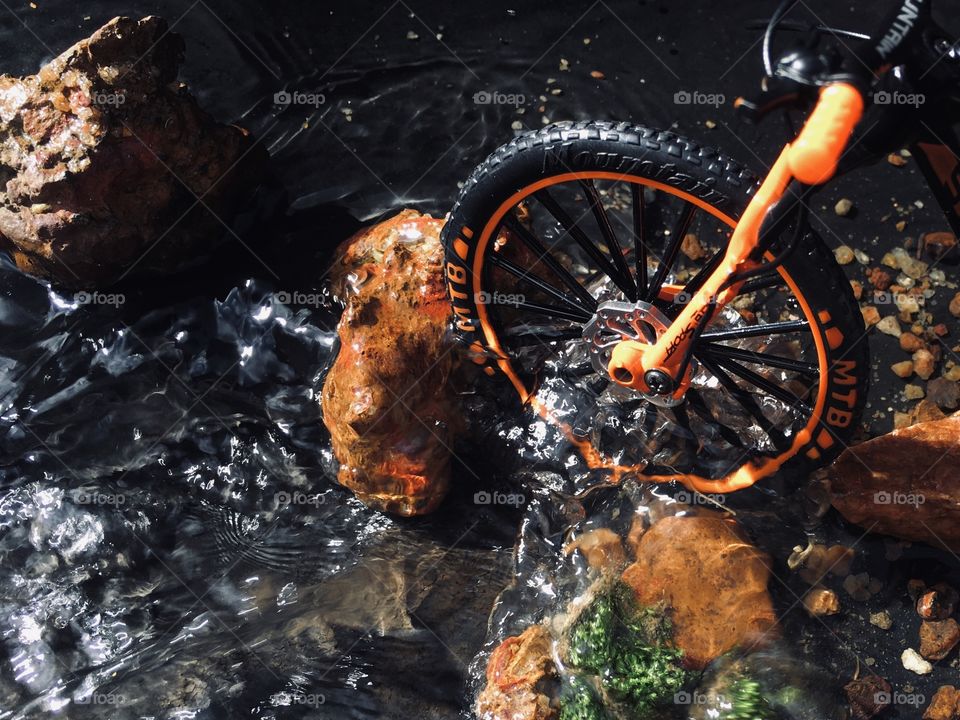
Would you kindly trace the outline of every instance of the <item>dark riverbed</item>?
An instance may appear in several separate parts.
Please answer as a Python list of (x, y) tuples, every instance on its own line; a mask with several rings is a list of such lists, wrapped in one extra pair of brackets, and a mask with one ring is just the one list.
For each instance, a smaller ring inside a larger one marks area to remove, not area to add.
[[(760, 173), (785, 135), (781, 123), (755, 129), (736, 120), (729, 103), (760, 80), (759, 31), (742, 29), (746, 20), (768, 15), (772, 3), (654, 2), (372, 3), (217, 0), (118, 3), (49, 1), (0, 7), (3, 72), (25, 74), (116, 15), (163, 15), (187, 43), (183, 80), (214, 115), (249, 127), (271, 150), (275, 178), (235, 243), (205, 266), (177, 277), (118, 288), (123, 304), (88, 306), (0, 264), (0, 717), (172, 717), (455, 718), (466, 712), (467, 668), (484, 643), (492, 604), (513, 573), (511, 553), (523, 510), (476, 507), (472, 493), (503, 486), (546, 497), (546, 490), (515, 484), (535, 476), (510, 476), (510, 462), (492, 467), (476, 447), (462, 448), (453, 497), (432, 518), (398, 521), (367, 509), (331, 482), (333, 463), (317, 397), (334, 349), (336, 309), (329, 301), (281, 304), (279, 293), (322, 297), (329, 254), (358, 225), (403, 206), (444, 214), (470, 169), (517, 130), (541, 127), (544, 119), (622, 119), (668, 127), (720, 146)], [(772, 589), (798, 653), (841, 679), (869, 657), (892, 683), (930, 695), (956, 671), (944, 664), (923, 679), (903, 671), (898, 654), (916, 636), (902, 586), (912, 574), (944, 575), (956, 559), (917, 546), (891, 566), (882, 539), (862, 540), (864, 562), (886, 590), (825, 624), (800, 615), (793, 600), (802, 587), (783, 564), (791, 546), (807, 541), (802, 509), (784, 481), (777, 498), (755, 491), (744, 496), (745, 524), (779, 564)], [(817, 227), (832, 246), (844, 242), (878, 257), (902, 238), (889, 217), (893, 199), (911, 207), (908, 233), (947, 229), (914, 167), (881, 166), (846, 178), (824, 194)], [(902, 385), (887, 369), (899, 356), (892, 337), (872, 337), (876, 375), (866, 419), (870, 433), (890, 430)], [(850, 29), (870, 30), (878, 15), (870, 3), (823, 4), (822, 17)], [(684, 91), (724, 95), (725, 105), (676, 105), (674, 95)], [(816, 537), (855, 542), (860, 532), (833, 519)], [(866, 613), (888, 607), (898, 623), (890, 634), (867, 625)], [(477, 103), (475, 93), (524, 96), (523, 105)], [(838, 219), (831, 208), (840, 196), (856, 200), (856, 215)], [(316, 100), (280, 107), (275, 98), (283, 91)], [(900, 707), (888, 717), (914, 718), (912, 707)]]

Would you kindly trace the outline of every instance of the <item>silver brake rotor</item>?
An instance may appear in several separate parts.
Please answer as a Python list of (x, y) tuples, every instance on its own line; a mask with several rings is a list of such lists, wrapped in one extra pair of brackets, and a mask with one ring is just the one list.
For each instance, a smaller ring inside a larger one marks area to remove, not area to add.
[[(591, 364), (600, 375), (614, 382), (609, 373), (608, 369), (613, 349), (621, 340), (630, 339), (643, 343), (652, 344), (664, 333), (671, 323), (664, 313), (651, 304), (644, 302), (633, 303), (614, 301), (608, 301), (599, 305), (595, 315), (583, 329), (582, 337), (588, 344)], [(683, 401), (666, 395), (653, 395), (641, 392), (642, 397), (652, 403), (664, 407), (674, 407)]]

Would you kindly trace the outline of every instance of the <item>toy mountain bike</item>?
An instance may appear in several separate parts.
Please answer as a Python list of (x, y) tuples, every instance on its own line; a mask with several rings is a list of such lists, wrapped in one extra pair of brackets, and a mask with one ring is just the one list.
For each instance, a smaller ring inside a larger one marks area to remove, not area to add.
[[(618, 462), (643, 459), (642, 474), (655, 481), (678, 481), (699, 492), (726, 492), (742, 488), (787, 466), (813, 467), (831, 460), (851, 438), (865, 400), (869, 368), (864, 323), (850, 285), (834, 257), (807, 222), (810, 196), (834, 177), (908, 145), (954, 229), (960, 235), (960, 143), (950, 124), (960, 118), (960, 46), (932, 21), (929, 0), (902, 0), (874, 36), (821, 26), (807, 27), (783, 20), (795, 0), (778, 7), (765, 30), (763, 91), (753, 99), (737, 99), (738, 110), (757, 120), (776, 108), (813, 108), (796, 140), (786, 145), (761, 183), (726, 155), (669, 132), (626, 123), (600, 122), (557, 123), (519, 136), (493, 153), (467, 180), (443, 231), (446, 274), (456, 328), (487, 375), (504, 377), (524, 401), (544, 410), (558, 395), (557, 377), (577, 386), (578, 427), (600, 420), (596, 440), (620, 432), (613, 445)], [(777, 30), (807, 31), (804, 46), (771, 61), (771, 39)], [(657, 444), (665, 438), (682, 440), (683, 453)]]

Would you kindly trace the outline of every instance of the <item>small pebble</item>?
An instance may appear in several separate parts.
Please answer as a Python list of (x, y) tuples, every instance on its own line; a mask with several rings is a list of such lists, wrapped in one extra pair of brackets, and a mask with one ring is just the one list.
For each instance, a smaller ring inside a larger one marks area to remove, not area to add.
[(931, 673), (933, 669), (932, 664), (922, 658), (918, 652), (911, 648), (907, 648), (901, 655), (901, 661), (904, 668), (917, 674), (924, 675)]
[(914, 371), (922, 380), (928, 380), (934, 372), (935, 366), (935, 360), (931, 352), (925, 349), (922, 349), (915, 352), (912, 358), (914, 366)]
[(895, 375), (903, 379), (909, 378), (913, 373), (913, 362), (910, 360), (899, 362), (891, 365), (891, 369)]
[(909, 401), (922, 399), (925, 394), (923, 388), (917, 385), (909, 384), (904, 387), (903, 392), (905, 399)]
[(605, 79), (605, 75), (602, 71), (596, 70), (594, 70), (590, 72), (590, 76), (595, 79)]
[(877, 329), (885, 334), (895, 337), (899, 337), (902, 333), (902, 331), (896, 317), (892, 316), (885, 316), (877, 324)]
[(834, 208), (836, 215), (843, 217), (849, 215), (853, 208), (853, 202), (847, 198), (843, 198), (838, 200)]
[(861, 307), (861, 312), (863, 316), (864, 322), (867, 327), (870, 327), (877, 324), (880, 320), (879, 312), (875, 306), (867, 306)]
[(890, 153), (887, 158), (888, 163), (897, 167), (901, 167), (907, 164), (906, 159), (901, 155), (894, 153)]
[(892, 620), (888, 612), (884, 611), (870, 614), (869, 619), (871, 624), (884, 630), (890, 630), (893, 624)]
[(854, 261), (855, 257), (854, 251), (848, 245), (841, 245), (835, 249), (834, 253), (836, 259), (839, 264), (844, 265), (850, 264)]
[(960, 317), (960, 293), (957, 293), (951, 301), (949, 305), (949, 311), (952, 315), (956, 317)]

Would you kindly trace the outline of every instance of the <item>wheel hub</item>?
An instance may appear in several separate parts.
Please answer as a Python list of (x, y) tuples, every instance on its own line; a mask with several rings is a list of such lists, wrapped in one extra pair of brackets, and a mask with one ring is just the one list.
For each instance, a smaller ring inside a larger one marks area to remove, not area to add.
[[(613, 349), (620, 341), (628, 339), (651, 345), (655, 343), (670, 325), (670, 321), (664, 313), (650, 303), (643, 302), (631, 303), (616, 301), (609, 301), (600, 304), (594, 316), (584, 328), (582, 337), (588, 343), (591, 363), (593, 367), (600, 375), (620, 384), (630, 382), (631, 377), (611, 377), (608, 370)], [(656, 373), (654, 377), (643, 377), (649, 388), (656, 389), (656, 393), (639, 393), (647, 400), (657, 405), (669, 407), (678, 405), (682, 400), (671, 395), (674, 389), (672, 378), (655, 370), (646, 374)], [(629, 370), (620, 367), (618, 371), (629, 375)]]

